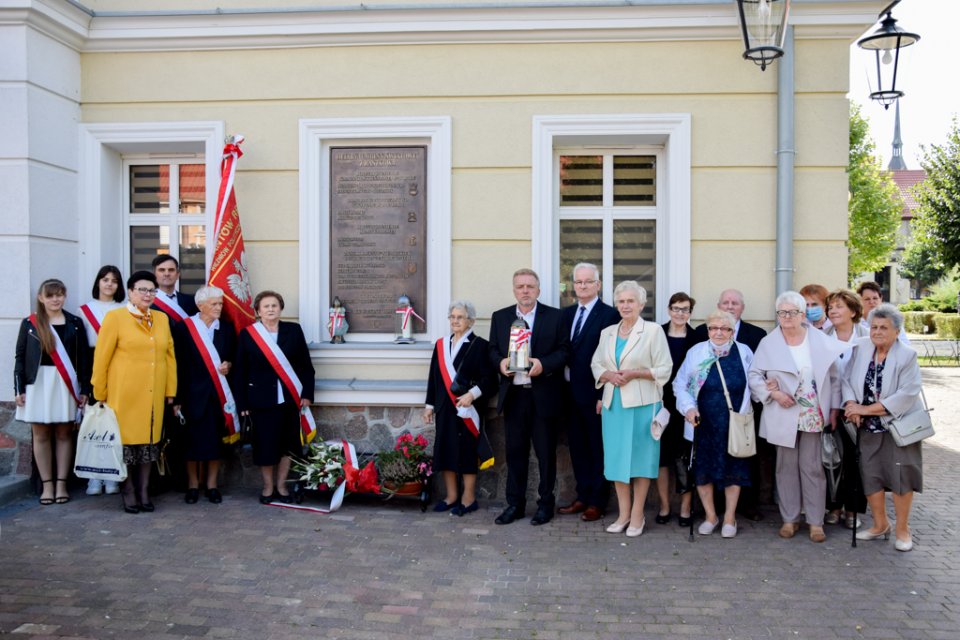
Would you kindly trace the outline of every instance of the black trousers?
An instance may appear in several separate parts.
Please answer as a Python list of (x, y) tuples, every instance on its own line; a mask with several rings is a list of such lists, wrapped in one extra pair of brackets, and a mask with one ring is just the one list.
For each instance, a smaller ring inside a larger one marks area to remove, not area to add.
[(506, 495), (508, 504), (520, 508), (525, 507), (530, 448), (531, 442), (537, 458), (540, 478), (538, 488), (538, 507), (553, 510), (555, 505), (554, 488), (556, 480), (556, 418), (547, 418), (543, 408), (537, 408), (532, 389), (514, 385), (509, 389), (504, 405), (507, 470)]
[(566, 428), (569, 450), (576, 483), (577, 499), (589, 506), (595, 506), (605, 510), (609, 497), (609, 484), (603, 473), (604, 462), (601, 418), (596, 411), (596, 402), (585, 404), (576, 402), (568, 396), (566, 404)]

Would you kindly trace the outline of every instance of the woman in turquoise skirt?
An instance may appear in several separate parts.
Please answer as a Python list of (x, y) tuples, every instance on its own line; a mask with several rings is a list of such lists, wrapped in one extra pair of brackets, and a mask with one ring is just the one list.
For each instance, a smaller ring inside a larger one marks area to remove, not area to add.
[(603, 387), (603, 396), (598, 408), (602, 416), (605, 477), (614, 482), (618, 501), (619, 513), (617, 520), (605, 529), (612, 534), (625, 531), (628, 537), (641, 536), (645, 523), (643, 509), (651, 479), (657, 478), (659, 469), (660, 443), (653, 437), (651, 429), (655, 417), (662, 407), (662, 391), (672, 372), (672, 361), (666, 337), (660, 325), (642, 320), (640, 314), (646, 302), (646, 290), (635, 281), (623, 281), (614, 290), (614, 302), (621, 315), (621, 322), (603, 330), (591, 364), (597, 387)]

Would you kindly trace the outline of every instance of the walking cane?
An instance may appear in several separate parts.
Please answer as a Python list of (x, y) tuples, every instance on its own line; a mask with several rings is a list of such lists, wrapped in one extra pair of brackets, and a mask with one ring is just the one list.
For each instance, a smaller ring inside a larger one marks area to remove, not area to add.
[[(859, 473), (861, 466), (860, 437), (860, 427), (856, 425), (855, 450), (855, 459), (856, 467)], [(852, 547), (857, 548), (857, 527), (859, 520), (858, 513), (855, 509), (852, 531)], [(862, 472), (861, 474), (861, 484), (862, 482)]]
[[(694, 524), (695, 503), (697, 495), (697, 489), (693, 471), (694, 467), (696, 452), (696, 429), (694, 429), (694, 437), (691, 443), (691, 448), (690, 459), (688, 467), (688, 478), (690, 479), (691, 491), (691, 507), (690, 514), (689, 537), (690, 542), (694, 541)], [(700, 421), (698, 416), (694, 418), (694, 427), (698, 426)]]

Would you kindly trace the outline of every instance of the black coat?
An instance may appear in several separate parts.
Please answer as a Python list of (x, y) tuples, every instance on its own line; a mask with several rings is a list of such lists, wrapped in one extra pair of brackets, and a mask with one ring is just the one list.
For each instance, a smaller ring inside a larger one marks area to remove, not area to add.
[[(466, 385), (479, 387), (482, 398), (474, 404), (482, 418), (487, 401), (497, 388), (495, 378), (489, 364), (489, 342), (475, 334), (471, 334), (462, 346), (454, 359), (453, 364), (458, 376)], [(438, 354), (439, 346), (435, 344), (429, 369), (427, 390), (425, 403), (433, 406), (438, 415), (442, 408), (451, 410), (456, 418), (455, 408), (448, 396), (441, 372)], [(449, 341), (450, 335), (443, 338)]]
[[(239, 412), (255, 409), (271, 408), (277, 405), (277, 384), (279, 378), (271, 365), (249, 333), (253, 327), (247, 327), (238, 337), (236, 355), (232, 370), (231, 388), (234, 394)], [(315, 372), (303, 332), (299, 324), (281, 321), (279, 324), (277, 345), (286, 356), (303, 386), (300, 398), (295, 399), (291, 397), (285, 386), (281, 384), (284, 402), (296, 402), (297, 406), (302, 398), (313, 402), (315, 389)]]
[[(543, 370), (539, 376), (532, 378), (531, 386), (538, 409), (546, 416), (556, 416), (562, 411), (563, 369), (566, 364), (569, 350), (569, 339), (562, 326), (562, 315), (560, 309), (537, 303), (529, 355), (540, 360)], [(501, 359), (508, 357), (510, 329), (516, 317), (516, 304), (494, 312), (491, 320), (489, 357), (492, 368), (499, 373)], [(513, 380), (500, 374), (500, 386), (496, 411), (502, 413), (505, 399)]]
[[(23, 394), (27, 385), (35, 383), (42, 356), (42, 347), (35, 328), (27, 317), (21, 323), (15, 350), (15, 364), (14, 373), (15, 395)], [(90, 396), (92, 392), (91, 376), (92, 372), (92, 352), (88, 342), (85, 328), (80, 318), (64, 311), (66, 330), (63, 339), (65, 348), (77, 374), (81, 394)]]
[[(194, 296), (189, 294), (178, 291), (176, 291), (177, 304), (186, 312), (188, 316), (192, 316), (198, 312), (198, 308), (195, 303)], [(171, 317), (171, 329), (176, 323), (180, 322), (179, 318)], [(163, 311), (153, 303), (150, 308), (159, 311)]]
[[(181, 405), (184, 416), (190, 420), (202, 415), (206, 405), (211, 402), (219, 406), (220, 402), (212, 379), (200, 353), (185, 322), (178, 322), (172, 328), (175, 348), (177, 368), (177, 394), (174, 403)], [(237, 340), (233, 325), (221, 318), (219, 329), (214, 332), (213, 343), (222, 362), (234, 362)]]
[[(741, 321), (739, 330), (734, 340), (748, 346), (755, 354), (761, 340), (767, 335), (766, 331), (760, 327), (752, 324), (745, 321)], [(696, 343), (703, 342), (709, 339), (706, 324), (701, 324), (696, 328), (695, 333)]]
[[(575, 339), (571, 339), (567, 361), (570, 371), (570, 394), (577, 405), (592, 406), (602, 397), (602, 388), (597, 389), (591, 367), (591, 362), (599, 341), (600, 334), (603, 329), (619, 322), (621, 318), (618, 311), (599, 299), (584, 321), (580, 332)], [(567, 337), (571, 335), (579, 304), (575, 304), (562, 309), (562, 329)]]

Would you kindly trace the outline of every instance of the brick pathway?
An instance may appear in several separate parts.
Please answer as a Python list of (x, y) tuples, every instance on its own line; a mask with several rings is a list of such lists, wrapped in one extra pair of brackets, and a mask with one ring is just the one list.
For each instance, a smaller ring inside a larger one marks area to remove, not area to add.
[(564, 516), (539, 529), (522, 521), (506, 527), (494, 526), (495, 506), (463, 518), (420, 512), (413, 502), (350, 498), (338, 515), (326, 516), (260, 506), (252, 490), (228, 494), (222, 505), (185, 505), (178, 493), (158, 497), (156, 514), (122, 514), (115, 498), (76, 496), (68, 506), (38, 507), (34, 499), (0, 509), (0, 636), (45, 638), (375, 638), (393, 637), (574, 639), (671, 638), (960, 638), (960, 512), (954, 491), (960, 482), (960, 369), (925, 370), (926, 387), (940, 433), (925, 449), (926, 492), (916, 498), (913, 519), (915, 550), (906, 554), (894, 552), (892, 540), (850, 547), (848, 530), (828, 526), (828, 542), (817, 546), (802, 536), (787, 541), (777, 538), (778, 519), (772, 510), (761, 523), (743, 523), (737, 539), (702, 538), (691, 543), (677, 525), (657, 526), (648, 510), (648, 530), (637, 540), (603, 533), (602, 525)]

